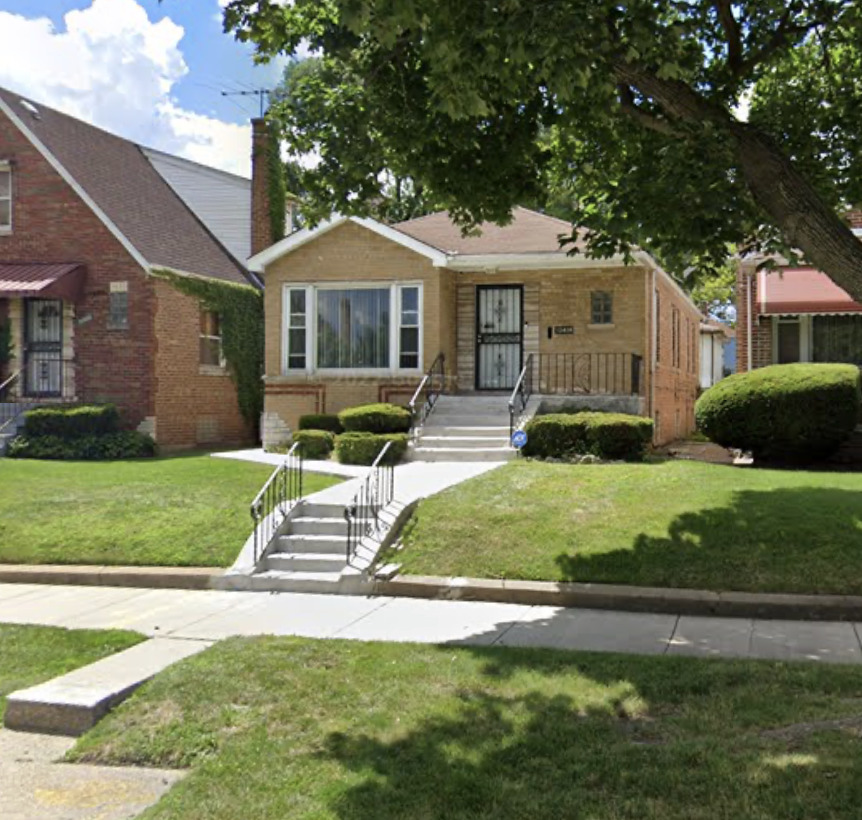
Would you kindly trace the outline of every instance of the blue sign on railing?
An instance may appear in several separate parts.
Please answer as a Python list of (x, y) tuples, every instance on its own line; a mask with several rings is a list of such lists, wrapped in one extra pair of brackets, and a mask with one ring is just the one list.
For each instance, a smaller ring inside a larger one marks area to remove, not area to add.
[(515, 448), (520, 449), (524, 447), (527, 442), (528, 438), (526, 432), (518, 430), (512, 435), (511, 442)]

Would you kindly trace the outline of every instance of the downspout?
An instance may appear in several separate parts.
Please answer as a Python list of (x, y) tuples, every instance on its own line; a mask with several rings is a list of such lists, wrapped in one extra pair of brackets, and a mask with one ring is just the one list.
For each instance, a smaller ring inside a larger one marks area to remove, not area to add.
[(753, 344), (752, 331), (753, 326), (752, 319), (752, 283), (753, 273), (749, 273), (747, 277), (747, 370), (749, 373), (752, 369), (753, 360), (752, 351)]

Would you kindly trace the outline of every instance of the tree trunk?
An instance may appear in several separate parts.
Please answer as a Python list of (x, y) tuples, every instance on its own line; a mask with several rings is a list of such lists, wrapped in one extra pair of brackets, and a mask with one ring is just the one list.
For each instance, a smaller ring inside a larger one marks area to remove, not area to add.
[(707, 120), (724, 129), (734, 141), (738, 166), (754, 199), (791, 245), (802, 252), (806, 262), (820, 269), (856, 301), (862, 303), (862, 244), (845, 222), (826, 205), (811, 185), (772, 139), (748, 124), (737, 120), (723, 108), (703, 98), (688, 85), (679, 81), (661, 79), (648, 71), (621, 61), (613, 68), (620, 81), (636, 88), (659, 104), (669, 118), (689, 128)]

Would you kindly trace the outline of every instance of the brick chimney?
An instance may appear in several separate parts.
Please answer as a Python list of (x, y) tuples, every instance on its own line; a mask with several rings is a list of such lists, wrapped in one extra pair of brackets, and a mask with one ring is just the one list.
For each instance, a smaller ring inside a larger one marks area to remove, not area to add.
[(251, 200), (251, 254), (255, 255), (273, 244), (270, 216), (269, 185), (269, 163), (268, 152), (270, 136), (269, 124), (262, 118), (256, 118), (251, 120), (252, 128), (252, 177)]

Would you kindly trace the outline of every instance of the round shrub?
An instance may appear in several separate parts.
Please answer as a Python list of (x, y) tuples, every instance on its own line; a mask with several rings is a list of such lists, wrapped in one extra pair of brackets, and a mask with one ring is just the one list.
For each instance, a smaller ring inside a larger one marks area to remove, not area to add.
[(293, 436), (294, 443), (299, 443), (299, 452), (304, 459), (328, 459), (335, 445), (335, 436), (330, 432), (319, 429), (310, 429), (296, 431)]
[(566, 413), (552, 414), (535, 417), (525, 427), (528, 439), (523, 451), (526, 456), (566, 458), (575, 455), (591, 454), (604, 459), (636, 461), (642, 460), (651, 442), (653, 433), (653, 423), (651, 419), (621, 413), (581, 412), (572, 414)]
[(298, 430), (315, 430), (326, 431), (336, 434), (343, 432), (341, 423), (337, 414), (316, 413), (300, 416), (298, 423)]
[(395, 433), (407, 432), (411, 428), (412, 418), (410, 413), (407, 409), (391, 404), (380, 403), (364, 405), (346, 409), (340, 412), (338, 416), (340, 422), (346, 432)]
[(403, 457), (407, 450), (408, 436), (403, 433), (379, 434), (363, 432), (346, 432), (336, 439), (335, 450), (338, 461), (346, 464), (371, 465), (374, 461), (387, 441), (391, 441), (392, 445), (389, 449), (382, 463), (389, 464), (397, 464)]
[(853, 365), (833, 364), (787, 364), (767, 367), (727, 377), (705, 392), (697, 401), (695, 410), (698, 427), (708, 438), (721, 445), (751, 452), (757, 460), (803, 464), (828, 456), (851, 434), (860, 417), (860, 370)]

